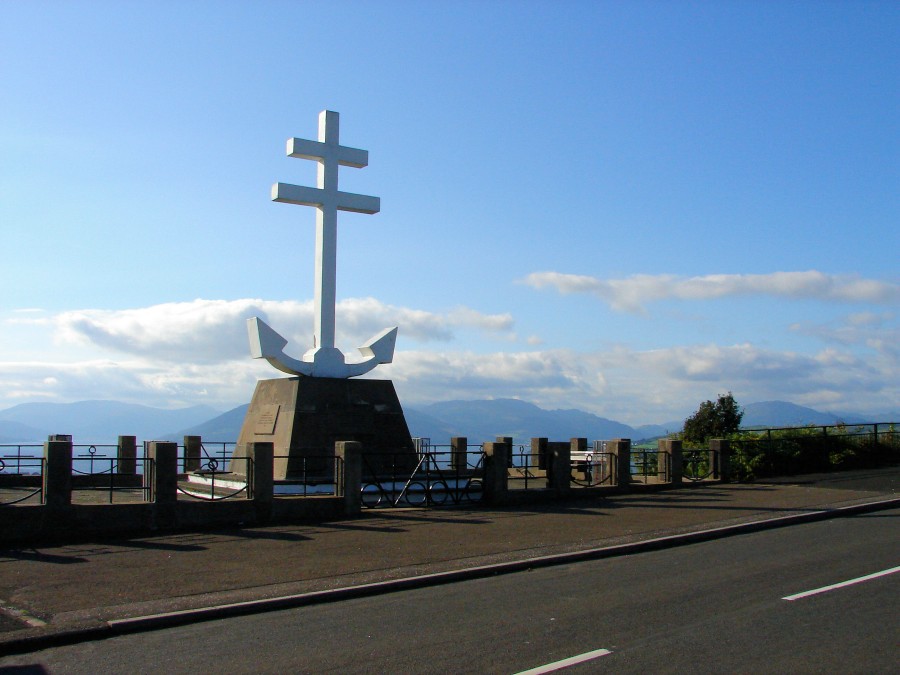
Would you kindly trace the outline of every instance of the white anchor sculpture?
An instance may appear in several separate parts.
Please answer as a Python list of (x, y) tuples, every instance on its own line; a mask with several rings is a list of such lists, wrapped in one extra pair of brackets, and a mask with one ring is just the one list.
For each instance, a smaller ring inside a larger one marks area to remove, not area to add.
[(282, 352), (288, 341), (257, 317), (247, 320), (252, 358), (265, 358), (273, 367), (288, 374), (332, 378), (349, 378), (367, 373), (380, 364), (392, 362), (398, 327), (385, 329), (358, 348), (362, 359), (348, 362), (342, 352), (334, 346), (335, 328), (337, 210), (371, 214), (380, 212), (380, 198), (338, 191), (338, 171), (340, 165), (362, 168), (368, 165), (368, 151), (339, 145), (339, 113), (325, 110), (319, 114), (318, 142), (295, 138), (287, 141), (287, 156), (318, 161), (317, 188), (278, 183), (272, 186), (272, 201), (316, 207), (316, 240), (314, 314), (314, 346), (298, 360)]

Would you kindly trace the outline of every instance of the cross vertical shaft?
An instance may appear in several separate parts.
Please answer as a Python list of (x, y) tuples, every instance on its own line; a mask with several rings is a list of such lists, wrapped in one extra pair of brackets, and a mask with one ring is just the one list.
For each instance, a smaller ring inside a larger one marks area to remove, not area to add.
[(317, 179), (317, 188), (323, 191), (323, 202), (317, 207), (316, 224), (316, 247), (314, 301), (314, 349), (333, 349), (335, 345), (336, 266), (337, 226), (338, 159), (336, 150), (339, 146), (339, 113), (325, 110), (319, 114), (318, 140), (326, 146), (318, 160)]

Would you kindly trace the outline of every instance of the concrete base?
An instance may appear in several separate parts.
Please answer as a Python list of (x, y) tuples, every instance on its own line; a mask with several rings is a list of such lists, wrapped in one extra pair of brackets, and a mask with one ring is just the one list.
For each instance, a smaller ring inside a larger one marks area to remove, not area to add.
[(416, 454), (397, 394), (391, 381), (381, 380), (305, 377), (259, 380), (240, 433), (229, 471), (245, 474), (247, 464), (243, 461), (248, 443), (271, 442), (274, 446), (274, 477), (276, 481), (303, 478), (305, 462), (306, 478), (333, 478), (333, 460), (335, 443), (339, 441), (356, 441), (362, 444), (363, 471), (389, 472), (392, 466), (398, 470), (415, 467)]

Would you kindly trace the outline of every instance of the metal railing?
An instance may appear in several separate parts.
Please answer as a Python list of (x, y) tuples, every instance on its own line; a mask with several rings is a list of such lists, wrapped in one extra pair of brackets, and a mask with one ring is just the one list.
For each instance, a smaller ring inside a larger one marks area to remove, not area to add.
[(666, 453), (658, 450), (649, 450), (632, 448), (631, 453), (631, 477), (632, 481), (638, 481), (647, 484), (651, 479), (658, 482), (660, 474), (660, 462), (662, 461), (663, 475), (666, 471), (665, 458)]
[[(206, 457), (198, 469), (191, 471), (191, 479), (187, 482), (179, 482), (177, 490), (179, 494), (201, 501), (222, 501), (236, 498), (242, 494), (246, 499), (253, 499), (253, 479), (254, 463), (250, 457), (234, 458), (230, 461), (243, 464), (244, 472), (237, 476), (226, 468), (220, 469), (221, 464), (216, 457)], [(182, 467), (193, 458), (181, 457)]]
[(755, 430), (741, 430), (740, 437), (730, 437), (732, 455), (731, 474), (738, 479), (830, 471), (838, 469), (859, 468), (895, 463), (900, 459), (900, 434), (895, 423), (868, 423), (864, 424), (843, 424), (819, 426), (770, 428)]
[(546, 469), (539, 469), (539, 459), (531, 454), (530, 447), (527, 451), (524, 445), (511, 447), (510, 462), (507, 474), (508, 490), (517, 490), (542, 489), (546, 487)]
[[(0, 473), (14, 474), (23, 475), (21, 462), (31, 460), (42, 458), (43, 454), (43, 445), (39, 444), (0, 444), (0, 459), (4, 460), (4, 467), (0, 469)], [(27, 449), (27, 454), (23, 454), (23, 449)], [(31, 463), (26, 468), (32, 468)], [(11, 451), (15, 447), (15, 454)]]
[(289, 478), (285, 480), (280, 480), (274, 484), (274, 497), (308, 497), (338, 495), (342, 490), (344, 471), (343, 459), (338, 456), (323, 453), (301, 456), (277, 455), (273, 458), (276, 463), (280, 461), (289, 464), (290, 468)]
[(208, 468), (210, 460), (215, 460), (217, 467), (226, 467), (230, 461), (236, 444), (232, 442), (212, 441), (201, 441), (198, 448), (200, 455), (189, 455), (188, 447), (178, 444), (178, 457), (183, 474)]
[(219, 462), (221, 466), (226, 466), (231, 459), (233, 455), (236, 444), (235, 442), (213, 441), (202, 441), (200, 445), (204, 457), (208, 459), (215, 459)]
[(617, 457), (614, 453), (600, 452), (589, 452), (585, 454), (583, 459), (577, 458), (571, 461), (571, 469), (570, 484), (579, 487), (596, 487), (606, 484), (615, 485), (617, 470)]
[(718, 453), (706, 450), (695, 450), (683, 449), (682, 468), (682, 479), (688, 481), (697, 482), (708, 479), (714, 476), (716, 463), (718, 462)]
[[(72, 445), (72, 465), (73, 475), (94, 475), (117, 472), (118, 450), (118, 445), (89, 444), (91, 445)], [(110, 450), (114, 451), (111, 458)], [(98, 464), (101, 468), (97, 469)]]
[(363, 454), (363, 472), (361, 489), (363, 507), (372, 508), (383, 506), (433, 506), (481, 501), (483, 492), (483, 477), (484, 455), (481, 446), (469, 446), (478, 448), (477, 452), (466, 451), (464, 463), (460, 453), (453, 450), (442, 451), (437, 448), (446, 446), (433, 446), (420, 443), (412, 463), (409, 453)]
[(72, 487), (73, 499), (76, 492), (89, 492), (106, 493), (110, 504), (118, 497), (123, 498), (138, 496), (145, 502), (153, 501), (151, 480), (153, 473), (147, 469), (153, 462), (152, 458), (142, 457), (129, 460), (135, 467), (135, 473), (121, 473), (118, 469), (119, 457), (97, 457), (95, 453), (84, 456), (78, 456), (78, 459), (89, 462), (89, 470), (85, 471), (75, 468), (76, 457), (73, 455), (73, 478)]
[(19, 450), (15, 456), (0, 456), (0, 506), (9, 506), (22, 503), (37, 497), (37, 501), (41, 504), (45, 503), (45, 497), (43, 489), (45, 462), (44, 457), (23, 455)]

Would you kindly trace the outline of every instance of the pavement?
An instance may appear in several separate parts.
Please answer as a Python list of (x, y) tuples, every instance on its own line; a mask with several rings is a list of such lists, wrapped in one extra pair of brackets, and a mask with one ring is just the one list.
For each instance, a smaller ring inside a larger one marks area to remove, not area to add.
[(52, 646), (238, 614), (264, 611), (511, 572), (535, 567), (638, 552), (812, 520), (900, 506), (900, 466), (863, 471), (803, 476), (744, 484), (700, 483), (673, 490), (575, 498), (559, 504), (502, 508), (387, 509), (366, 511), (358, 518), (326, 523), (245, 528), (57, 545), (0, 548), (0, 654), (31, 652)]

